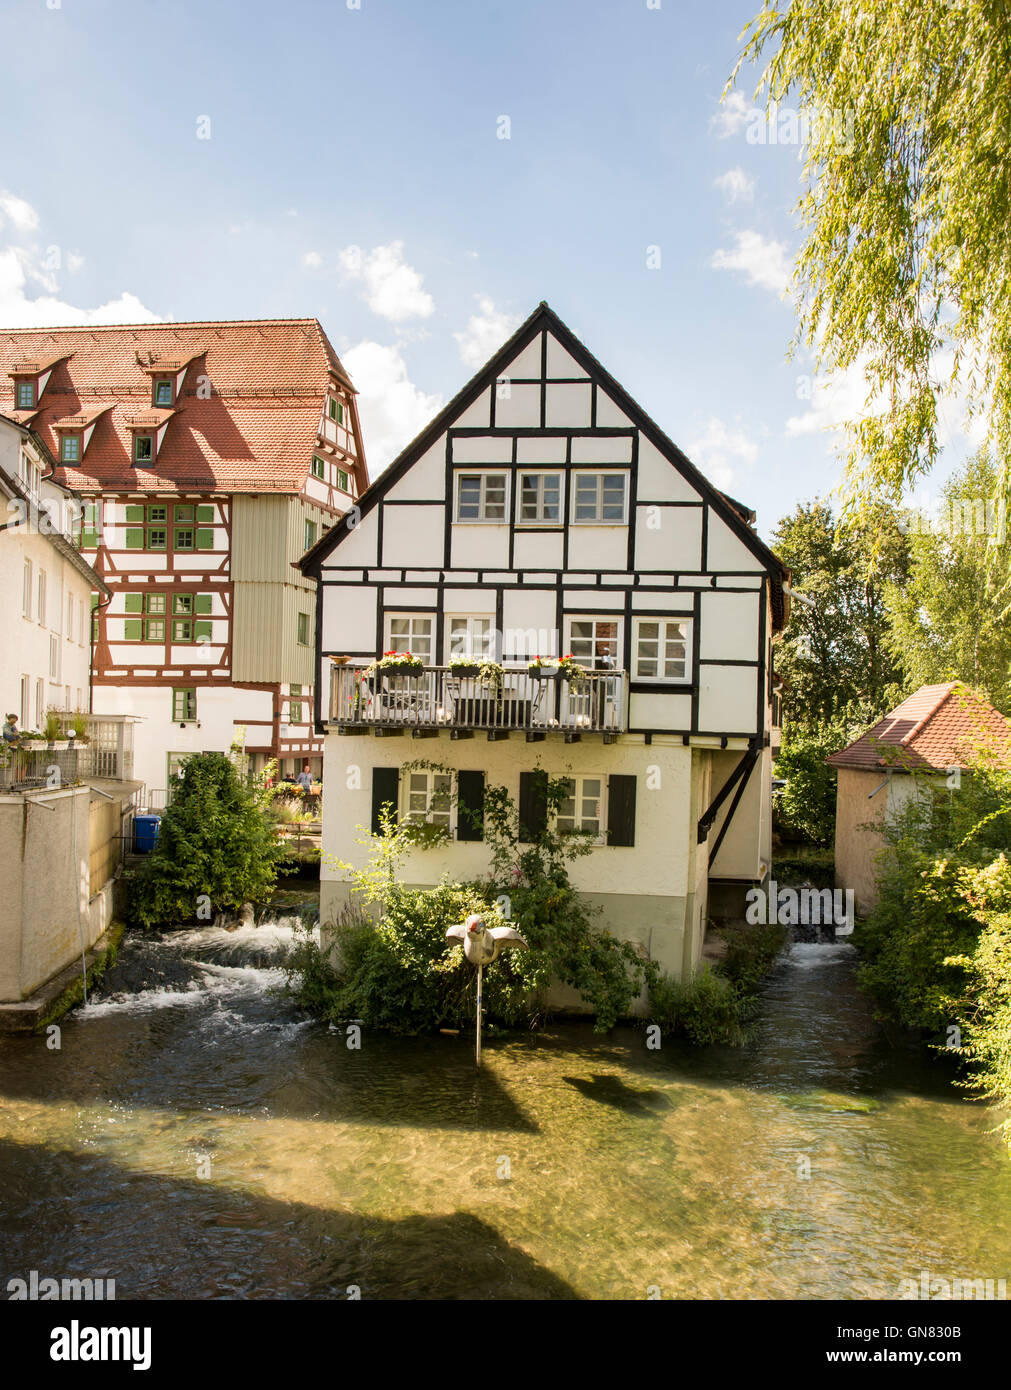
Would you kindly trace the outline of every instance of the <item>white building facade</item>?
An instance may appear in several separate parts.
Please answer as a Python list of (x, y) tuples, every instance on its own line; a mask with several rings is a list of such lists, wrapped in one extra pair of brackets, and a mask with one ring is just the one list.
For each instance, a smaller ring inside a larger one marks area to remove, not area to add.
[(92, 593), (108, 594), (100, 578), (78, 552), (75, 529), (81, 514), (80, 500), (48, 478), (55, 464), (40, 441), (22, 426), (0, 415), (0, 497), (3, 507), (0, 535), (0, 592), (5, 596), (0, 627), (0, 716), (16, 712), (22, 732), (40, 731), (49, 710), (89, 712), (91, 707)]
[[(324, 742), (322, 920), (334, 920), (350, 890), (328, 857), (362, 863), (361, 831), (377, 828), (380, 806), (390, 802), (400, 815), (442, 823), (451, 840), (412, 855), (402, 876), (416, 885), (479, 877), (488, 867), (479, 809), (487, 786), (505, 786), (531, 836), (543, 821), (543, 776), (566, 779), (568, 797), (558, 810), (560, 828), (590, 834), (595, 848), (572, 865), (572, 880), (617, 935), (632, 940), (675, 977), (691, 975), (700, 958), (712, 891), (740, 893), (767, 874), (771, 840), (772, 639), (787, 619), (786, 569), (752, 531), (752, 514), (714, 489), (544, 303), (360, 500), (357, 509), (301, 560), (302, 570), (317, 581), (317, 686), (331, 697), (318, 711)], [(365, 670), (380, 653), (407, 650), (425, 665), (421, 674), (384, 679)], [(581, 679), (546, 679), (527, 670), (532, 658), (570, 655), (586, 674)], [(497, 690), (449, 663), (468, 656), (501, 663), (504, 672)]]

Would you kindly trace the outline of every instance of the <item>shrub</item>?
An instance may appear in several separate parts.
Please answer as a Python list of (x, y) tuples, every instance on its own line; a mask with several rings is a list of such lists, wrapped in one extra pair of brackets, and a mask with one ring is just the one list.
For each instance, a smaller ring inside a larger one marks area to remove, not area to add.
[(758, 987), (787, 941), (789, 931), (779, 924), (757, 925), (734, 924), (721, 930), (728, 947), (723, 959), (711, 967), (704, 963), (691, 980), (680, 982), (665, 974), (658, 977), (649, 992), (649, 1020), (660, 1024), (662, 1030), (685, 1038), (696, 1045), (721, 1044), (736, 1046), (746, 1040), (748, 1023), (756, 1011)]
[(266, 900), (275, 886), (278, 863), (284, 852), (255, 792), (243, 785), (231, 761), (219, 753), (201, 753), (188, 758), (171, 804), (163, 814), (156, 848), (130, 876), (130, 920), (145, 927), (194, 919), (200, 896), (206, 896), (213, 909), (235, 910), (248, 901), (258, 905)]

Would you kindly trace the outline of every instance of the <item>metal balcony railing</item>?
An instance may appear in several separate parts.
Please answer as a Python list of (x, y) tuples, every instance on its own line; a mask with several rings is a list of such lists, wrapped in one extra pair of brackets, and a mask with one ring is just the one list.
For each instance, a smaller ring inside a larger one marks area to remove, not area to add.
[(0, 791), (18, 791), (57, 787), (91, 779), (133, 780), (133, 717), (88, 715), (83, 737), (71, 739), (67, 737), (72, 727), (72, 717), (67, 715), (61, 719), (64, 726), (61, 737), (52, 743), (36, 740), (0, 745)]
[(447, 667), (431, 667), (416, 675), (386, 675), (369, 672), (365, 666), (348, 664), (332, 666), (329, 721), (342, 728), (418, 728), (580, 733), (620, 733), (626, 725), (627, 679), (625, 671), (585, 671), (582, 681), (531, 676), (526, 669), (505, 669), (500, 687), (495, 687), (476, 677), (461, 677)]

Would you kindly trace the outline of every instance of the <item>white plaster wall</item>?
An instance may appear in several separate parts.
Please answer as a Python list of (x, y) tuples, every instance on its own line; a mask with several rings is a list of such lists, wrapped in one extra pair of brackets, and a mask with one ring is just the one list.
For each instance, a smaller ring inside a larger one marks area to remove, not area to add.
[(560, 570), (563, 564), (563, 536), (561, 532), (545, 530), (538, 532), (531, 531), (517, 533), (514, 538), (514, 563), (517, 570), (522, 571), (553, 569)]
[(657, 507), (654, 512), (647, 506), (636, 507), (635, 568), (640, 571), (696, 571), (701, 569), (703, 508), (699, 507)]
[(324, 588), (322, 632), (322, 650), (345, 654), (370, 651), (375, 647), (378, 588), (362, 585), (352, 588)]
[(758, 593), (738, 594), (704, 590), (700, 599), (700, 657), (704, 660), (749, 660), (758, 658), (759, 608), (760, 597)]
[(700, 731), (720, 734), (756, 731), (757, 707), (757, 673), (754, 669), (713, 665), (700, 667), (699, 716)]
[[(389, 490), (386, 497), (396, 500), (427, 500), (443, 498), (445, 489), (445, 435), (441, 436)], [(342, 551), (345, 543), (341, 542)]]
[(720, 517), (710, 507), (709, 512), (706, 568), (711, 571), (723, 570), (757, 572), (763, 568), (759, 560), (737, 537)]
[[(509, 526), (489, 524), (453, 524), (451, 536), (451, 563), (454, 568), (476, 569), (507, 568), (509, 553)], [(438, 547), (440, 559), (433, 563), (441, 563), (442, 549), (442, 528), (438, 532), (439, 543)]]
[(569, 533), (569, 570), (594, 570), (607, 569), (623, 571), (627, 568), (628, 526), (581, 526), (571, 526)]
[[(404, 505), (384, 508), (383, 525), (383, 564), (392, 567), (441, 567), (444, 555), (444, 517), (441, 509)], [(342, 554), (346, 543), (342, 542), (337, 552), (346, 563), (346, 557)]]

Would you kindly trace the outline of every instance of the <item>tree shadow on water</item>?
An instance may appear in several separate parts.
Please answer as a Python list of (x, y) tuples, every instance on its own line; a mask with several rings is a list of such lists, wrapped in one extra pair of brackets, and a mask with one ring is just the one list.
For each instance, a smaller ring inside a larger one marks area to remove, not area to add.
[(467, 1212), (388, 1219), (328, 1205), (287, 1201), (215, 1182), (147, 1174), (123, 1167), (105, 1157), (0, 1141), (0, 1183), (6, 1195), (0, 1225), (0, 1288), (5, 1294), (8, 1279), (37, 1270), (40, 1278), (114, 1278), (116, 1299), (347, 1299), (356, 1288), (363, 1300), (565, 1300), (579, 1297), (570, 1285), (503, 1238), (491, 1224)]

